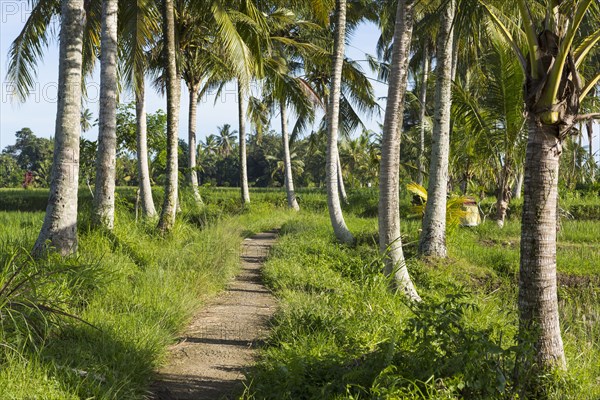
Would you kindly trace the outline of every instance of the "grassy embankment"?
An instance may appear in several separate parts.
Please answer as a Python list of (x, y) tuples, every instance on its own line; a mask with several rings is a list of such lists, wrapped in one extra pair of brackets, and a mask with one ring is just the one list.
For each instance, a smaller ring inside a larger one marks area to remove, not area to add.
[[(135, 222), (130, 203), (120, 202), (115, 231), (110, 233), (89, 229), (87, 202), (83, 200), (80, 216), (80, 249), (78, 255), (64, 260), (55, 258), (35, 263), (28, 255), (41, 225), (43, 212), (0, 212), (0, 289), (7, 283), (8, 290), (0, 290), (0, 399), (142, 399), (147, 390), (154, 369), (163, 361), (167, 346), (173, 342), (195, 310), (222, 288), (238, 269), (240, 243), (245, 236), (281, 225), (290, 215), (284, 210), (265, 203), (255, 204), (242, 212), (233, 198), (228, 207), (214, 203), (192, 213), (184, 211), (173, 232), (164, 238), (155, 233), (155, 223)], [(51, 307), (78, 316), (86, 323), (48, 311)]]
[[(459, 228), (451, 234), (449, 240), (449, 259), (441, 262), (419, 261), (415, 256), (420, 221), (408, 220), (402, 226), (409, 269), (424, 300), (422, 306), (407, 305), (402, 296), (390, 294), (386, 280), (381, 276), (376, 241), (377, 221), (373, 218), (348, 217), (349, 228), (360, 238), (355, 248), (335, 244), (327, 216), (305, 213), (283, 225), (282, 236), (265, 270), (267, 282), (281, 300), (281, 309), (273, 322), (274, 329), (262, 354), (262, 361), (248, 376), (246, 399), (397, 399), (514, 398), (515, 358), (526, 349), (516, 345), (517, 323), (517, 280), (519, 257), (519, 220), (510, 220), (502, 231), (491, 220), (474, 229)], [(545, 397), (555, 399), (600, 399), (600, 250), (598, 244), (600, 221), (563, 221), (559, 236), (558, 259), (561, 322), (569, 369), (568, 373), (548, 376)], [(527, 374), (521, 370), (519, 377), (524, 380)]]

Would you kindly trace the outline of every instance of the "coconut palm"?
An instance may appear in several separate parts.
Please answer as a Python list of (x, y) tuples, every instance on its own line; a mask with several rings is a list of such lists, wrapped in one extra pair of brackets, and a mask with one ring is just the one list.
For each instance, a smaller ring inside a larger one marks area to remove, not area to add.
[(180, 79), (177, 67), (176, 52), (175, 21), (173, 0), (164, 0), (163, 9), (164, 49), (164, 58), (166, 65), (167, 118), (167, 162), (165, 188), (163, 205), (158, 224), (158, 229), (164, 233), (169, 231), (174, 227), (178, 201), (178, 135), (180, 88)]
[(101, 72), (99, 126), (98, 149), (96, 164), (96, 178), (95, 191), (92, 214), (95, 224), (107, 229), (112, 229), (114, 225), (115, 201), (116, 157), (117, 144), (116, 127), (117, 97), (118, 86), (117, 77), (117, 54), (118, 50), (117, 27), (118, 0), (104, 0), (102, 4), (101, 61)]
[[(563, 142), (577, 122), (600, 116), (596, 114), (586, 115), (579, 114), (579, 106), (600, 79), (597, 67), (585, 84), (579, 72), (592, 48), (600, 41), (600, 29), (585, 37), (578, 37), (582, 23), (592, 8), (589, 18), (597, 24), (592, 15), (598, 13), (600, 6), (591, 0), (581, 0), (575, 3), (556, 0), (544, 1), (546, 8), (544, 16), (535, 12), (525, 0), (517, 0), (516, 4), (522, 23), (519, 33), (525, 37), (527, 49), (523, 51), (509, 28), (503, 23), (504, 17), (486, 1), (482, 4), (506, 41), (511, 47), (523, 70), (525, 77), (524, 100), (527, 114), (528, 136), (525, 164), (524, 195), (521, 230), (519, 289), (519, 314), (521, 335), (532, 343), (535, 350), (535, 359), (523, 358), (521, 368), (528, 369), (532, 367), (543, 370), (566, 366), (559, 322), (556, 276), (557, 189), (559, 161)], [(541, 27), (541, 31), (536, 31), (536, 27)]]
[(63, 256), (77, 251), (77, 215), (78, 193), (81, 105), (82, 61), (84, 18), (85, 13), (83, 0), (63, 0), (61, 4), (61, 19), (59, 65), (58, 97), (55, 136), (54, 158), (50, 186), (50, 195), (42, 228), (34, 246), (33, 253), (38, 256), (42, 255), (51, 248)]
[[(233, 145), (236, 141), (237, 130), (231, 130), (231, 125), (227, 124), (223, 124), (225, 125), (217, 127), (218, 134), (213, 136), (215, 138), (210, 140), (214, 141), (217, 149), (221, 156), (226, 157), (231, 153), (233, 149)], [(207, 147), (209, 142), (207, 137)]]
[(453, 49), (453, 30), (456, 7), (456, 0), (450, 0), (444, 8), (441, 18), (440, 31), (438, 37), (436, 53), (436, 73), (435, 112), (430, 163), (428, 191), (429, 198), (424, 215), (419, 243), (419, 254), (443, 258), (446, 257), (446, 201), (448, 177), (449, 144), (451, 100), (451, 89)]
[(379, 237), (380, 251), (384, 255), (385, 265), (384, 271), (386, 275), (394, 277), (395, 284), (412, 300), (420, 300), (408, 273), (403, 253), (400, 233), (399, 196), (400, 131), (402, 124), (403, 105), (408, 73), (408, 60), (413, 24), (413, 12), (414, 2), (410, 0), (399, 0), (397, 9), (394, 36), (394, 41), (389, 80), (387, 103), (384, 122), (381, 159), (379, 213)]

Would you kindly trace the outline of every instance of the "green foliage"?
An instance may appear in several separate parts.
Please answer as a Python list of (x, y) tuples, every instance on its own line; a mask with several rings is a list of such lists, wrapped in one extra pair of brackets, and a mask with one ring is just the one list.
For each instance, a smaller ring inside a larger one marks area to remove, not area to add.
[[(382, 273), (376, 242), (376, 220), (349, 217), (347, 221), (359, 240), (355, 247), (342, 246), (333, 240), (327, 216), (304, 213), (286, 224), (265, 270), (266, 281), (280, 299), (281, 305), (260, 361), (247, 377), (248, 387), (243, 398), (270, 399), (395, 399), (518, 398), (513, 373), (517, 356), (528, 350), (517, 342), (516, 282), (519, 224), (511, 220), (499, 231), (492, 221), (475, 228), (457, 228), (456, 234), (449, 238), (449, 259), (435, 264), (423, 263), (413, 258), (418, 225), (417, 221), (404, 221), (403, 229), (408, 268), (425, 299), (421, 304), (411, 304), (388, 290), (388, 283)], [(593, 280), (597, 263), (589, 247), (593, 242), (599, 225), (591, 221), (567, 221), (560, 234), (562, 243), (580, 242), (579, 255), (559, 245), (559, 284), (565, 285), (560, 294), (562, 323), (570, 373), (547, 376), (544, 396), (548, 398), (593, 398), (599, 395), (596, 383), (600, 370), (594, 360), (599, 356), (595, 321), (598, 311), (597, 293), (599, 283)], [(581, 266), (575, 275), (567, 260), (568, 256)]]

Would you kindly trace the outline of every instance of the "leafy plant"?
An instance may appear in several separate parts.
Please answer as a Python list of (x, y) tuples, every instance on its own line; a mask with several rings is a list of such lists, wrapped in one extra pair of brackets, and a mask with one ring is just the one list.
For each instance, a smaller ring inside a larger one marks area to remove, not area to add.
[[(453, 195), (447, 199), (446, 208), (446, 222), (448, 228), (453, 228), (458, 226), (463, 218), (468, 214), (464, 209), (464, 204), (472, 200), (465, 196), (459, 196)], [(406, 186), (408, 190), (420, 199), (420, 204), (413, 205), (411, 209), (417, 215), (421, 216), (424, 214), (428, 196), (427, 189), (415, 182), (411, 182)]]

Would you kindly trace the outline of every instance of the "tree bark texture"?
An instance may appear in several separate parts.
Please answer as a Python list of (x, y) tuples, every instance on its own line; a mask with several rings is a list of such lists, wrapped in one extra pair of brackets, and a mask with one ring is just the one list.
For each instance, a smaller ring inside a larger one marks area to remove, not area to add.
[(447, 5), (442, 15), (441, 25), (437, 45), (437, 64), (436, 68), (437, 74), (435, 98), (435, 109), (429, 177), (428, 192), (428, 200), (426, 205), (419, 245), (419, 253), (423, 255), (443, 258), (447, 256), (446, 243), (446, 211), (448, 176), (451, 101), (451, 94), (453, 51), (453, 26), (456, 2), (451, 0)]
[(115, 211), (116, 150), (117, 146), (116, 124), (118, 80), (117, 65), (117, 26), (118, 0), (103, 0), (102, 5), (101, 62), (99, 126), (98, 149), (96, 164), (96, 178), (93, 213), (93, 220), (96, 225), (108, 229), (113, 229), (114, 225)]
[(142, 211), (144, 217), (152, 218), (156, 216), (156, 211), (152, 195), (152, 191), (149, 168), (147, 140), (147, 128), (144, 80), (142, 71), (141, 74), (142, 84), (136, 91), (136, 121), (137, 157), (139, 188), (139, 193)]
[(336, 18), (332, 68), (331, 87), (329, 99), (329, 104), (327, 116), (328, 136), (326, 162), (326, 177), (328, 208), (331, 221), (335, 236), (341, 243), (354, 243), (354, 238), (347, 227), (343, 215), (339, 196), (338, 161), (338, 136), (342, 70), (344, 58), (344, 47), (346, 24), (346, 0), (336, 0)]
[(293, 177), (290, 150), (289, 136), (287, 124), (287, 118), (286, 105), (284, 101), (280, 101), (281, 122), (282, 140), (282, 144), (284, 152), (284, 170), (285, 184), (288, 207), (297, 211), (299, 211), (300, 208), (297, 201), (294, 189)]
[(423, 186), (425, 149), (425, 121), (426, 113), (427, 91), (427, 87), (429, 68), (429, 46), (426, 42), (423, 47), (422, 74), (421, 88), (419, 94), (419, 101), (420, 107), (419, 111), (420, 123), (419, 129), (420, 133), (419, 150), (417, 161), (417, 183)]
[(198, 87), (192, 86), (189, 90), (189, 119), (188, 136), (189, 156), (188, 160), (189, 176), (191, 186), (194, 199), (197, 205), (202, 205), (203, 202), (198, 189), (197, 166), (197, 142), (196, 135), (197, 113), (197, 105)]
[(421, 300), (413, 284), (408, 272), (403, 252), (400, 230), (400, 206), (399, 185), (401, 128), (403, 119), (404, 97), (406, 90), (408, 71), (408, 59), (412, 35), (413, 21), (413, 0), (399, 0), (397, 9), (394, 36), (394, 40), (383, 133), (380, 169), (379, 230), (380, 252), (385, 255), (385, 262), (384, 273), (389, 276), (393, 274), (395, 285), (407, 295), (411, 300)]
[(529, 117), (529, 135), (526, 154), (524, 186), (524, 199), (521, 230), (519, 289), (518, 302), (521, 336), (531, 339), (536, 350), (538, 367), (545, 368), (557, 366), (564, 367), (565, 363), (563, 346), (560, 330), (557, 293), (556, 262), (556, 255), (558, 180), (559, 162), (561, 146), (558, 136), (558, 126), (538, 124), (534, 117)]
[(174, 9), (173, 0), (164, 0), (164, 14), (165, 58), (167, 63), (166, 67), (167, 101), (167, 156), (166, 177), (164, 199), (159, 221), (158, 228), (163, 233), (171, 230), (175, 223), (178, 201), (178, 130), (180, 98), (180, 79), (177, 71), (176, 58), (175, 30)]
[(238, 102), (239, 124), (239, 148), (240, 170), (240, 180), (242, 204), (249, 204), (250, 200), (247, 169), (246, 132), (246, 106), (245, 91), (240, 82), (238, 80)]
[(82, 58), (83, 32), (85, 16), (83, 0), (63, 0), (61, 4), (61, 19), (57, 115), (55, 129), (55, 145), (50, 183), (50, 194), (43, 224), (33, 250), (34, 256), (41, 256), (48, 250), (52, 249), (64, 256), (77, 252), (77, 215), (79, 171), (79, 152), (81, 105)]

